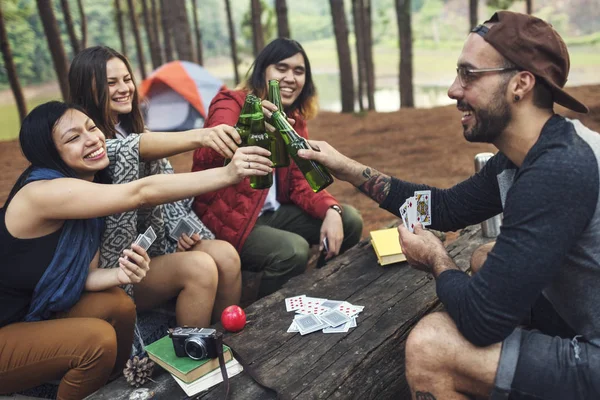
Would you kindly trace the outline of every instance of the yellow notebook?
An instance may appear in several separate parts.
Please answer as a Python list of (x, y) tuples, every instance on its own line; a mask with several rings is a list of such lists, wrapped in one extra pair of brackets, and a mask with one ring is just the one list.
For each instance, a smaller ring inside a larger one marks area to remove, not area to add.
[(406, 261), (406, 258), (402, 251), (399, 240), (399, 235), (396, 227), (393, 228), (383, 229), (370, 232), (372, 246), (376, 253), (378, 259), (378, 263), (383, 266), (397, 262)]

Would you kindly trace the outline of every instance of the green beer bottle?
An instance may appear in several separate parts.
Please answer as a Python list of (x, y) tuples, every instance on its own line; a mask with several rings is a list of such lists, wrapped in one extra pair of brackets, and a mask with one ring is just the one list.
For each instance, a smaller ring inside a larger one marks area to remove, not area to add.
[[(277, 168), (289, 166), (289, 158), (285, 143), (279, 131), (272, 133), (275, 138), (273, 150), (271, 149), (273, 166)], [(283, 112), (283, 106), (281, 100), (279, 81), (274, 79), (268, 81), (268, 100), (272, 103), (277, 106), (279, 111)], [(273, 119), (269, 119), (268, 123), (271, 123)]]
[[(247, 145), (248, 137), (250, 133), (251, 118), (253, 110), (253, 103), (255, 99), (259, 99), (254, 95), (249, 93), (246, 97), (236, 124), (234, 127), (237, 131), (240, 136), (242, 141), (239, 147), (243, 147)], [(224, 166), (228, 165), (231, 160), (227, 158), (224, 163)]]
[[(253, 112), (251, 116), (249, 135), (247, 141), (247, 146), (258, 146), (271, 151), (274, 141), (273, 136), (268, 134), (265, 128), (263, 111), (260, 99), (256, 98), (253, 101)], [(254, 176), (250, 176), (250, 186), (254, 189), (267, 189), (271, 187), (273, 183), (273, 176), (272, 172), (266, 175)]]
[(295, 131), (281, 112), (275, 111), (272, 116), (272, 121), (273, 125), (280, 133), (285, 143), (289, 155), (294, 161), (305, 177), (314, 192), (319, 192), (328, 186), (333, 182), (333, 178), (326, 168), (318, 162), (301, 158), (297, 154), (298, 150), (303, 149), (311, 149), (306, 140)]

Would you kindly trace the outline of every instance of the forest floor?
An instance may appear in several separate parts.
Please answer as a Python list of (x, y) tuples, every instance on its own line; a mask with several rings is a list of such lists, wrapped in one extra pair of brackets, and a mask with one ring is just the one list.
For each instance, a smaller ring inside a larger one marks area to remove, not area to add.
[[(474, 156), (480, 152), (497, 152), (493, 145), (468, 143), (463, 136), (459, 113), (454, 105), (427, 109), (408, 109), (387, 113), (370, 112), (354, 114), (343, 114), (322, 112), (309, 123), (310, 138), (327, 141), (348, 156), (387, 174), (411, 181), (428, 184), (443, 188), (451, 187), (474, 173)], [(346, 182), (336, 182), (328, 189), (340, 202), (354, 205), (361, 213), (365, 223), (362, 237), (367, 237), (370, 231), (384, 226), (394, 221), (396, 217), (377, 207), (373, 201)], [(3, 204), (13, 184), (28, 163), (21, 154), (18, 141), (0, 141), (0, 204)], [(600, 85), (570, 87), (569, 92), (588, 106), (591, 111), (588, 115), (577, 114), (560, 107), (555, 108), (558, 113), (573, 118), (578, 118), (591, 129), (600, 132)], [(179, 172), (190, 170), (192, 156), (190, 151), (172, 158), (175, 170)]]

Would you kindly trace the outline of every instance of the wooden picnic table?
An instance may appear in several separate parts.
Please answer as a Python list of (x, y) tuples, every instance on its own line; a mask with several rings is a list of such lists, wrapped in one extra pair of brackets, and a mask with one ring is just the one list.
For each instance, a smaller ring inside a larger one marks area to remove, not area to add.
[[(225, 341), (244, 357), (266, 384), (292, 399), (360, 399), (399, 399), (410, 398), (404, 372), (404, 345), (410, 330), (424, 315), (440, 307), (432, 276), (409, 267), (406, 262), (384, 267), (377, 265), (376, 257), (367, 238), (325, 267), (294, 278), (277, 292), (254, 303), (246, 309), (248, 323), (242, 332), (225, 335)], [(286, 312), (284, 298), (301, 295), (345, 301), (365, 307), (358, 317), (358, 326), (345, 333), (325, 334), (320, 331), (303, 336), (286, 332), (293, 319), (294, 312)], [(490, 239), (482, 238), (479, 225), (465, 228), (456, 240), (447, 247), (450, 254), (461, 269), (466, 270), (473, 250)], [(257, 385), (247, 373), (243, 372), (230, 380), (230, 399), (268, 399), (276, 397)], [(185, 399), (186, 395), (169, 374), (157, 367), (160, 371), (146, 387), (155, 392), (154, 399)], [(128, 399), (134, 389), (121, 377), (87, 398), (97, 400), (111, 400)], [(199, 395), (198, 399), (222, 399), (224, 392), (221, 384)]]

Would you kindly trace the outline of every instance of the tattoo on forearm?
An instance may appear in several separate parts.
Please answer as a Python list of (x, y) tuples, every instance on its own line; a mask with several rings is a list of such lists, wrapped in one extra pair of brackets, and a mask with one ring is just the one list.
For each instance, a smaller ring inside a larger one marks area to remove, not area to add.
[(390, 191), (391, 185), (391, 179), (389, 176), (385, 175), (374, 169), (368, 167), (363, 171), (362, 176), (368, 180), (358, 187), (358, 189), (380, 204), (385, 200)]
[(427, 392), (416, 391), (415, 394), (415, 398), (418, 400), (436, 400), (436, 399), (431, 393)]

